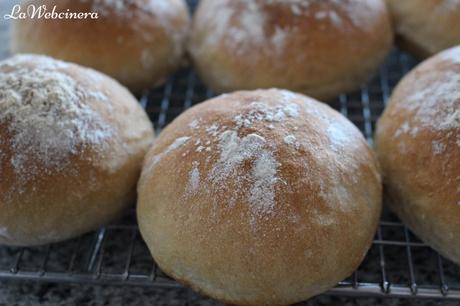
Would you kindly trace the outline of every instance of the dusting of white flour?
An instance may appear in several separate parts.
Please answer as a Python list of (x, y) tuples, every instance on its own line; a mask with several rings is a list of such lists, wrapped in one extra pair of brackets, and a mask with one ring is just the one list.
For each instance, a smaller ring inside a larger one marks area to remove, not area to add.
[(2, 237), (8, 239), (9, 237), (9, 233), (7, 228), (5, 227), (0, 227), (0, 237)]
[(254, 183), (250, 191), (249, 201), (252, 205), (252, 209), (261, 212), (269, 212), (274, 210), (275, 206), (275, 186), (278, 180), (277, 173), (280, 163), (278, 162), (270, 151), (265, 150), (260, 153), (255, 160), (252, 172), (252, 176)]
[(265, 138), (255, 133), (243, 137), (239, 137), (237, 131), (228, 130), (219, 135), (219, 139), (220, 157), (214, 166), (208, 177), (209, 182), (218, 188), (229, 178), (240, 179), (241, 173), (240, 168), (245, 161), (252, 161), (252, 171), (249, 180), (253, 182), (248, 199), (252, 210), (255, 214), (272, 212), (275, 205), (275, 186), (277, 179), (277, 169), (279, 165), (275, 158), (271, 149), (267, 146), (267, 142)]
[[(187, 31), (187, 23), (183, 21), (183, 25), (179, 28), (177, 21), (178, 17), (181, 12), (186, 10), (186, 8), (179, 8), (180, 1), (162, 0), (150, 0), (146, 1), (132, 0), (79, 0), (81, 3), (91, 3), (91, 11), (96, 12), (103, 17), (116, 18), (125, 17), (128, 21), (123, 22), (125, 25), (131, 27), (148, 43), (153, 40), (152, 35), (147, 31), (138, 26), (138, 22), (132, 19), (140, 19), (136, 13), (140, 12), (147, 14), (165, 29), (172, 39), (174, 43), (173, 55), (177, 57), (182, 54), (183, 44)], [(153, 52), (149, 49), (143, 49), (139, 55), (140, 62), (145, 70), (149, 70), (155, 62), (155, 58), (153, 56)], [(125, 43), (124, 37), (119, 36), (116, 41), (121, 44)], [(119, 16), (117, 17), (109, 16), (112, 14)]]
[(173, 3), (169, 0), (150, 0), (146, 1), (132, 0), (79, 0), (80, 2), (85, 3), (91, 2), (91, 10), (97, 12), (103, 16), (113, 13), (120, 15), (124, 15), (131, 16), (132, 12), (132, 7), (141, 10), (160, 16), (170, 16), (176, 14), (176, 9)]
[(172, 144), (167, 147), (166, 150), (159, 154), (154, 156), (152, 159), (150, 166), (151, 167), (155, 166), (162, 158), (171, 152), (175, 150), (185, 144), (189, 141), (191, 137), (187, 136), (183, 136), (185, 137), (180, 137), (176, 139), (175, 140)]
[[(241, 132), (260, 123), (269, 124), (281, 124), (288, 119), (298, 117), (301, 108), (295, 103), (289, 102), (296, 96), (284, 91), (277, 91), (281, 102), (277, 105), (270, 105), (256, 99), (248, 103), (245, 109), (233, 116), (231, 126), (222, 125), (217, 122), (206, 125), (198, 117), (187, 124), (192, 135), (178, 138), (162, 152), (153, 157), (150, 161), (150, 166), (154, 167), (157, 162), (167, 154), (187, 143), (187, 148), (183, 148), (182, 156), (186, 156), (188, 151), (206, 155), (208, 157), (200, 159), (208, 163), (212, 155), (214, 161), (205, 173), (203, 169), (205, 165), (197, 161), (191, 161), (191, 166), (189, 172), (184, 197), (192, 197), (197, 190), (213, 190), (218, 193), (226, 191), (228, 181), (234, 182), (238, 186), (249, 186), (247, 190), (236, 190), (231, 196), (228, 205), (234, 204), (238, 197), (245, 197), (250, 207), (253, 222), (257, 217), (272, 213), (276, 210), (276, 186), (282, 180), (279, 176), (278, 171), (281, 164), (276, 157), (276, 147), (268, 141), (262, 134), (255, 132), (247, 134)], [(292, 146), (300, 146), (293, 134), (287, 137), (288, 142), (293, 138)], [(203, 139), (198, 136), (201, 131), (207, 136)], [(250, 166), (250, 171), (242, 171), (242, 167)]]
[(443, 143), (441, 141), (433, 140), (432, 143), (432, 150), (433, 154), (438, 155), (436, 154), (441, 154), (446, 150), (447, 146)]
[(196, 46), (200, 48), (213, 48), (223, 43), (237, 54), (258, 53), (253, 50), (258, 49), (262, 53), (271, 53), (277, 55), (281, 55), (285, 49), (289, 47), (290, 40), (292, 35), (303, 31), (294, 23), (275, 26), (273, 31), (266, 23), (273, 22), (273, 17), (268, 15), (265, 6), (280, 6), (280, 9), (287, 9), (291, 11), (294, 18), (312, 18), (322, 25), (330, 24), (340, 31), (347, 31), (350, 25), (366, 30), (376, 19), (383, 5), (377, 1), (339, 0), (282, 0), (248, 1), (220, 0), (222, 1), (206, 1), (206, 10), (199, 11), (200, 17), (197, 22), (198, 28), (211, 30), (205, 37), (203, 46)]
[(196, 161), (195, 161), (193, 162), (192, 163), (192, 170), (190, 171), (188, 184), (187, 187), (187, 193), (192, 194), (198, 190), (200, 183), (200, 172), (198, 166), (199, 168), (200, 163)]
[(441, 1), (439, 8), (444, 11), (449, 13), (459, 8), (460, 6), (460, 0), (445, 0)]
[[(432, 131), (445, 132), (451, 131), (457, 134), (457, 139), (460, 138), (458, 131), (460, 128), (460, 73), (456, 73), (452, 71), (446, 71), (442, 78), (438, 78), (428, 85), (423, 81), (418, 81), (418, 88), (415, 89), (413, 94), (407, 98), (407, 102), (400, 107), (413, 113), (412, 124), (405, 122), (396, 130), (394, 136), (398, 137), (403, 134), (408, 134), (414, 137), (423, 129), (427, 129)], [(439, 140), (435, 140), (432, 147), (435, 155), (445, 152), (446, 145)], [(460, 148), (460, 141), (455, 142)]]
[[(444, 51), (438, 55), (439, 58), (443, 60), (449, 61), (454, 64), (459, 65), (460, 65), (460, 47), (457, 47)], [(460, 0), (459, 0), (459, 2), (460, 4)]]
[[(82, 102), (89, 97), (100, 101), (106, 100), (105, 95), (100, 92), (83, 89), (72, 77), (58, 69), (65, 68), (67, 64), (44, 57), (34, 59), (35, 65), (33, 69), (23, 66), (23, 61), (30, 61), (29, 56), (16, 56), (11, 59), (0, 63), (0, 69), (7, 69), (11, 71), (0, 73), (0, 124), (5, 124), (10, 135), (9, 146), (12, 151), (11, 163), (17, 178), (19, 186), (34, 178), (41, 171), (55, 170), (59, 171), (68, 165), (70, 155), (77, 153), (89, 146), (93, 149), (102, 149), (105, 143), (113, 134), (112, 128), (87, 104)], [(37, 164), (43, 169), (38, 169)]]
[[(280, 172), (282, 164), (278, 159), (280, 145), (286, 144), (292, 153), (309, 143), (307, 138), (298, 139), (294, 118), (300, 117), (301, 111), (310, 112), (309, 117), (317, 118), (316, 113), (323, 115), (319, 117), (321, 126), (331, 127), (329, 137), (330, 147), (312, 143), (307, 149), (314, 154), (320, 154), (326, 149), (332, 156), (336, 155), (342, 162), (336, 165), (325, 159), (322, 165), (322, 159), (318, 158), (319, 168), (325, 171), (325, 176), (331, 180), (331, 188), (320, 182), (322, 190), (321, 196), (335, 209), (347, 209), (353, 201), (346, 197), (346, 189), (341, 179), (341, 174), (357, 164), (356, 157), (346, 150), (342, 150), (355, 135), (348, 135), (340, 129), (340, 122), (334, 125), (334, 118), (328, 115), (326, 107), (305, 103), (305, 107), (293, 102), (300, 97), (287, 91), (274, 90), (278, 103), (271, 104), (255, 96), (236, 108), (242, 108), (229, 117), (232, 123), (227, 126), (220, 121), (207, 122), (197, 117), (188, 123), (187, 136), (178, 138), (162, 152), (150, 159), (152, 166), (167, 154), (180, 147), (181, 151), (174, 154), (191, 159), (185, 162), (189, 165), (186, 175), (187, 182), (181, 199), (186, 203), (198, 193), (206, 193), (209, 198), (215, 201), (214, 205), (221, 205), (218, 199), (220, 195), (225, 195), (225, 208), (230, 208), (240, 202), (247, 203), (249, 209), (251, 226), (255, 226), (260, 218), (277, 213), (279, 209), (277, 195), (277, 190), (286, 183)], [(299, 169), (316, 180), (318, 176), (315, 169), (309, 169), (307, 164), (301, 164)], [(338, 205), (339, 197), (343, 197), (346, 203)], [(346, 180), (355, 182), (357, 178), (347, 176)], [(327, 225), (332, 222), (323, 221)], [(280, 141), (275, 137), (281, 137)]]

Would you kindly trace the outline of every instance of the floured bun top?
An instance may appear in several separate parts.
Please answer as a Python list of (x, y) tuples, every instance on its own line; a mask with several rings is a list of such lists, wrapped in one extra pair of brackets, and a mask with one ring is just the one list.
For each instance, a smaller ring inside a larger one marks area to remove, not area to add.
[(13, 53), (31, 53), (42, 54), (94, 68), (116, 79), (138, 95), (144, 90), (162, 83), (182, 62), (190, 19), (188, 9), (184, 0), (26, 0), (21, 4), (25, 8), (32, 4), (36, 7), (46, 6), (49, 12), (55, 7), (55, 12), (63, 14), (90, 13), (97, 14), (97, 18), (72, 19), (66, 18), (58, 19), (30, 18), (26, 20), (15, 20), (12, 24), (11, 49)]
[(420, 64), (402, 79), (395, 89), (388, 105), (378, 123), (376, 133), (376, 149), (380, 160), (388, 202), (390, 206), (418, 237), (443, 255), (457, 263), (460, 263), (460, 183), (460, 46), (441, 52)]
[(31, 55), (17, 55), (0, 63), (0, 172), (9, 174), (0, 176), (0, 185), (8, 190), (3, 190), (2, 197), (11, 193), (22, 193), (27, 185), (43, 176), (56, 174), (65, 171), (79, 171), (73, 163), (77, 160), (84, 161), (96, 167), (104, 168), (111, 172), (117, 171), (122, 165), (129, 150), (120, 155), (120, 149), (116, 146), (123, 146), (126, 140), (120, 130), (124, 124), (117, 121), (110, 113), (119, 108), (119, 104), (114, 97), (119, 90), (126, 101), (125, 107), (138, 107), (134, 98), (116, 82), (94, 70), (43, 56)]
[[(347, 275), (363, 257), (374, 232), (380, 210), (381, 185), (375, 158), (359, 130), (344, 117), (326, 105), (307, 97), (284, 90), (267, 90), (243, 91), (222, 95), (193, 107), (174, 120), (159, 136), (146, 158), (138, 188), (139, 197), (138, 214), (141, 231), (161, 268), (169, 274), (212, 296), (237, 304), (288, 304), (322, 290)], [(320, 285), (316, 285), (316, 277), (311, 277), (320, 258), (324, 258), (321, 277)], [(266, 299), (240, 299), (235, 296), (263, 296), (256, 283), (265, 283)], [(282, 268), (283, 272), (276, 269), (283, 266), (282, 261), (299, 269)], [(343, 237), (354, 238), (345, 248)], [(286, 297), (287, 286), (295, 297)], [(295, 279), (310, 279), (311, 282), (296, 282)], [(279, 287), (279, 279), (287, 282)], [(213, 267), (213, 272), (203, 266)], [(192, 258), (200, 258), (194, 264)]]
[(390, 18), (383, 0), (256, 0), (252, 1), (236, 0), (201, 0), (193, 19), (193, 23), (189, 47), (192, 58), (201, 76), (208, 85), (216, 91), (228, 91), (275, 87), (288, 89), (315, 97), (323, 101), (357, 88), (362, 83), (366, 81), (391, 48), (392, 42), (392, 32)]
[(281, 55), (284, 48), (289, 47), (289, 36), (299, 31), (306, 30), (299, 24), (304, 20), (309, 19), (313, 23), (317, 24), (320, 30), (326, 32), (331, 27), (338, 31), (346, 33), (358, 29), (365, 31), (370, 31), (381, 14), (383, 4), (381, 0), (286, 0), (266, 0), (244, 1), (238, 0), (208, 1), (201, 5), (206, 8), (195, 22), (197, 26), (207, 26), (213, 30), (212, 34), (204, 38), (204, 43), (201, 48), (214, 48), (221, 40), (229, 48), (235, 49), (236, 53), (242, 54), (261, 49), (266, 52)]
[[(431, 145), (424, 148), (431, 148), (431, 153), (444, 160), (457, 156), (460, 151), (460, 46), (442, 52), (420, 65), (413, 71), (399, 84), (380, 124), (379, 128), (382, 133), (389, 133), (399, 143), (398, 152), (403, 155), (408, 153), (406, 146), (410, 146), (417, 139), (430, 139)], [(459, 191), (460, 189), (460, 176), (459, 179)]]
[(395, 32), (398, 37), (397, 42), (401, 48), (419, 58), (424, 59), (444, 50), (460, 44), (460, 0), (426, 0), (422, 1), (416, 0), (407, 0), (403, 1), (397, 0), (386, 0), (390, 11), (392, 15)]
[[(183, 49), (183, 44), (187, 30), (188, 23), (182, 20), (188, 18), (187, 9), (183, 0), (76, 0), (82, 3), (89, 5), (90, 11), (97, 12), (103, 20), (113, 18), (118, 19), (127, 26), (132, 28), (137, 32), (141, 32), (146, 42), (154, 40), (154, 36), (151, 34), (148, 28), (144, 29), (141, 24), (137, 24), (133, 19), (149, 19), (154, 21), (156, 27), (164, 31), (166, 35), (171, 37), (174, 44), (173, 52), (176, 56), (181, 54)], [(114, 38), (123, 46), (123, 38), (120, 32), (120, 36)]]
[[(190, 179), (185, 186), (183, 201), (188, 201), (199, 190), (212, 193), (208, 197), (218, 202), (219, 193), (229, 195), (228, 203), (229, 207), (244, 199), (248, 204), (253, 218), (269, 215), (277, 210), (276, 192), (286, 181), (280, 168), (284, 159), (279, 155), (300, 156), (308, 150), (314, 166), (299, 163), (298, 168), (305, 167), (305, 171), (310, 173), (311, 182), (318, 188), (328, 205), (343, 205), (343, 209), (347, 209), (346, 201), (339, 201), (340, 195), (331, 189), (340, 190), (344, 178), (339, 168), (344, 167), (343, 171), (349, 171), (349, 180), (358, 181), (359, 169), (371, 155), (355, 156), (356, 152), (363, 148), (369, 153), (364, 140), (359, 131), (350, 123), (340, 115), (327, 106), (288, 91), (278, 90), (243, 92), (221, 96), (195, 108), (192, 112), (183, 117), (194, 119), (179, 126), (180, 118), (163, 132), (164, 136), (157, 140), (154, 151), (161, 150), (148, 158), (144, 170), (145, 176), (156, 175), (162, 171), (156, 167), (163, 159), (176, 158), (194, 158), (189, 173), (185, 176)], [(175, 127), (183, 132), (162, 150), (163, 141), (171, 138), (170, 130), (176, 135)], [(308, 130), (317, 128), (317, 134), (312, 133), (311, 137), (304, 137)], [(319, 167), (323, 170), (322, 174), (313, 172)], [(304, 127), (316, 121), (316, 127)], [(302, 122), (307, 116), (312, 122)], [(236, 190), (228, 190), (233, 183)]]
[[(380, 153), (388, 163), (398, 163), (408, 158), (414, 162), (425, 164), (424, 159), (431, 161), (423, 168), (417, 168), (420, 173), (417, 179), (412, 180), (415, 188), (418, 184), (420, 189), (426, 191), (426, 184), (430, 185), (430, 189), (436, 190), (441, 196), (448, 196), (451, 202), (460, 205), (460, 62), (460, 47), (455, 47), (447, 50), (425, 61), (408, 74), (398, 85), (384, 114), (379, 122), (376, 136), (382, 149)], [(412, 176), (409, 172), (402, 175)], [(438, 190), (447, 190), (442, 193)], [(393, 148), (390, 152), (389, 147)]]

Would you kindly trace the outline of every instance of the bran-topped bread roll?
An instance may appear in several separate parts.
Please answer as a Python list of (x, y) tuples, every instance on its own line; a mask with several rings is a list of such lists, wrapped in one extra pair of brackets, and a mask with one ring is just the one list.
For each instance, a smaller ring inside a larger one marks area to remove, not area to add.
[(460, 44), (460, 1), (456, 0), (386, 0), (388, 4), (399, 41), (400, 46), (420, 58), (425, 58), (445, 49)]
[(438, 54), (420, 65), (411, 72), (399, 83), (392, 96), (388, 106), (378, 123), (376, 134), (376, 145), (383, 172), (385, 189), (388, 196), (388, 204), (409, 227), (424, 241), (448, 258), (460, 265), (460, 46)]
[(0, 62), (0, 244), (31, 246), (63, 240), (94, 229), (118, 216), (126, 206), (134, 201), (135, 189), (143, 158), (153, 139), (153, 130), (147, 116), (134, 98), (126, 89), (110, 78), (96, 71), (43, 56), (19, 55)]
[(387, 54), (392, 46), (392, 32), (389, 13), (383, 0), (288, 0), (256, 0), (252, 1), (238, 0), (201, 0), (194, 16), (189, 49), (194, 63), (200, 75), (211, 88), (219, 92), (226, 91), (276, 87), (289, 89), (321, 99), (329, 99), (344, 93), (358, 89), (360, 85), (368, 79)]
[(22, 20), (16, 20), (12, 23), (11, 50), (15, 53), (36, 53), (49, 55), (61, 59), (92, 67), (113, 77), (137, 94), (143, 90), (162, 83), (181, 63), (184, 51), (184, 44), (189, 24), (189, 13), (184, 0), (30, 0), (26, 0), (21, 4), (24, 9), (31, 5), (38, 7), (45, 4), (49, 11), (56, 5), (56, 12), (98, 12), (99, 19), (59, 19), (29, 18)]
[(354, 271), (364, 257), (371, 243), (378, 221), (381, 208), (381, 182), (375, 157), (358, 129), (340, 114), (326, 105), (304, 96), (286, 91), (273, 90), (243, 91), (217, 97), (193, 107), (174, 120), (161, 134), (147, 155), (138, 187), (138, 206), (137, 211), (140, 230), (154, 258), (164, 272), (198, 291), (231, 304), (260, 305), (285, 305), (303, 300), (327, 290)]

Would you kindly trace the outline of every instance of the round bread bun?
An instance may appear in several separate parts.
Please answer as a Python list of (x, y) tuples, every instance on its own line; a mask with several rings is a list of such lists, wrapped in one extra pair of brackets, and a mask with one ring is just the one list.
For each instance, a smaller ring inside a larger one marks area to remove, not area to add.
[(422, 63), (405, 77), (397, 86), (385, 111), (378, 123), (376, 134), (376, 147), (382, 167), (385, 189), (389, 205), (397, 214), (420, 238), (446, 257), (460, 264), (460, 46), (443, 52)]
[(38, 7), (45, 4), (49, 12), (56, 5), (56, 12), (98, 12), (98, 19), (61, 19), (29, 18), (22, 20), (15, 20), (12, 24), (11, 49), (13, 53), (35, 53), (49, 55), (56, 58), (73, 62), (99, 70), (113, 77), (137, 94), (141, 93), (143, 89), (161, 84), (181, 63), (185, 47), (185, 40), (190, 21), (188, 10), (184, 0), (25, 0), (22, 5), (23, 11), (30, 5)]
[(147, 155), (138, 187), (138, 206), (137, 211), (140, 230), (155, 260), (164, 272), (200, 292), (227, 303), (251, 305), (283, 305), (298, 302), (325, 291), (352, 273), (359, 265), (371, 244), (381, 209), (381, 184), (376, 159), (359, 130), (343, 116), (325, 104), (289, 91), (272, 90), (243, 91), (217, 97), (193, 107), (178, 117), (161, 134)]
[(133, 96), (115, 81), (99, 72), (76, 65), (37, 55), (17, 55), (0, 63), (0, 244), (24, 246), (38, 245), (67, 239), (97, 228), (118, 216), (126, 206), (134, 201), (135, 189), (144, 156), (153, 140), (153, 130), (148, 118)]
[(456, 0), (387, 0), (398, 38), (398, 42), (401, 47), (419, 58), (425, 58), (453, 46), (460, 44), (460, 1)]
[(194, 64), (205, 83), (216, 91), (223, 92), (244, 89), (251, 89), (277, 87), (293, 90), (323, 100), (327, 100), (356, 89), (369, 78), (388, 53), (392, 45), (392, 32), (389, 13), (383, 0), (346, 0), (342, 1), (328, 0), (256, 0), (252, 1), (238, 0), (201, 0), (194, 16), (189, 48)]

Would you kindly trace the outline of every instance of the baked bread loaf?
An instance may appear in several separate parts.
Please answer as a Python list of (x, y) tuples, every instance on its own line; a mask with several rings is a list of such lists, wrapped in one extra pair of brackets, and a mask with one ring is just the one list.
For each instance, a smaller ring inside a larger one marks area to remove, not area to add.
[(419, 58), (425, 58), (445, 49), (460, 44), (460, 1), (454, 0), (386, 0), (389, 6), (399, 43), (401, 47)]
[(392, 46), (392, 32), (389, 13), (383, 0), (346, 0), (342, 1), (330, 0), (256, 0), (252, 1), (238, 0), (201, 0), (193, 19), (193, 24), (189, 48), (194, 63), (200, 75), (207, 85), (219, 92), (238, 90), (276, 87), (289, 89), (323, 100), (334, 98), (340, 94), (355, 90), (368, 79), (387, 54)]
[(287, 91), (273, 90), (243, 91), (217, 97), (193, 107), (174, 120), (161, 134), (147, 155), (138, 187), (138, 219), (141, 233), (160, 268), (169, 275), (202, 293), (231, 304), (262, 305), (285, 305), (307, 299), (332, 287), (355, 270), (367, 252), (377, 226), (381, 207), (381, 184), (376, 159), (358, 129), (340, 114), (326, 105), (304, 96)]
[(384, 177), (385, 192), (388, 196), (388, 204), (409, 227), (423, 240), (443, 255), (460, 265), (460, 46), (440, 53), (421, 64), (412, 71), (398, 84), (384, 113), (378, 123), (376, 134), (376, 146)]
[(134, 98), (126, 89), (110, 78), (96, 71), (43, 56), (29, 55), (17, 55), (0, 63), (0, 244), (27, 246), (50, 243), (70, 238), (94, 229), (118, 216), (126, 206), (134, 201), (135, 189), (143, 158), (153, 139), (152, 127), (145, 113)]
[(98, 12), (99, 19), (33, 19), (15, 20), (12, 24), (11, 49), (13, 53), (34, 53), (43, 54), (97, 69), (113, 77), (137, 94), (146, 88), (161, 84), (181, 63), (185, 47), (185, 40), (189, 24), (189, 13), (184, 0), (115, 0), (111, 1), (101, 0), (25, 0), (22, 5), (23, 9), (32, 4), (36, 7), (45, 4), (49, 11), (56, 5), (56, 12)]

